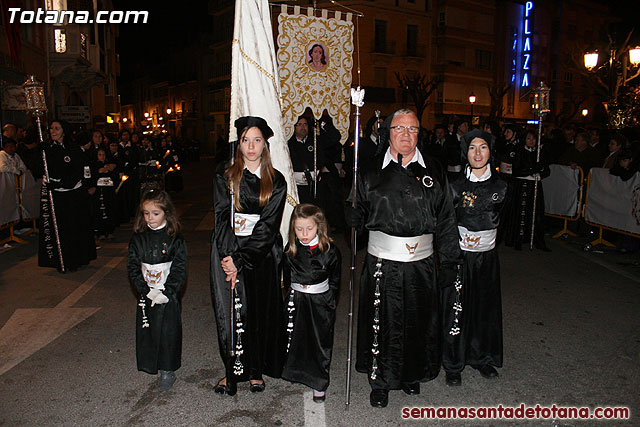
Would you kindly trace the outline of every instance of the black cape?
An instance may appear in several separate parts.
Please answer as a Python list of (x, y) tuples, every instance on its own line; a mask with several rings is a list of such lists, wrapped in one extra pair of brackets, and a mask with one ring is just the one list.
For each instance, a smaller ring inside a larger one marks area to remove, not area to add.
[[(282, 374), (283, 379), (304, 384), (316, 390), (325, 391), (329, 385), (329, 373), (333, 344), (336, 303), (341, 274), (341, 253), (334, 243), (324, 253), (317, 248), (311, 251), (308, 246), (301, 245), (297, 240), (297, 257), (285, 256), (283, 275), (287, 305), (287, 309), (295, 309), (291, 313), (292, 329), (288, 349)], [(302, 293), (291, 289), (291, 282), (305, 285), (321, 283), (325, 280), (329, 281), (329, 290), (319, 294)], [(289, 312), (285, 310), (285, 315), (289, 317)]]
[(433, 256), (414, 262), (382, 261), (380, 328), (378, 339), (380, 352), (377, 358), (378, 371), (375, 379), (371, 379), (374, 312), (375, 271), (377, 259), (370, 254), (366, 255), (360, 283), (356, 370), (369, 373), (369, 380), (374, 388), (398, 389), (405, 383), (430, 380), (438, 375), (441, 359), (438, 280), (449, 282), (459, 258), (458, 233), (445, 174), (435, 161), (430, 161), (425, 169), (416, 162), (409, 164), (406, 169), (394, 162), (381, 169), (384, 154), (358, 171), (357, 208), (366, 220), (366, 230), (377, 230), (393, 236), (415, 236), (432, 233), (439, 259), (440, 278), (437, 278), (437, 268)]
[[(485, 365), (502, 366), (503, 354), (500, 270), (497, 248), (482, 252), (473, 252), (462, 250), (463, 258), (461, 288), (459, 294), (453, 285), (442, 289), (443, 330), (443, 367), (447, 372), (460, 373), (467, 364), (478, 368)], [(507, 183), (498, 177), (497, 173), (492, 173), (491, 178), (481, 182), (471, 182), (464, 174), (450, 184), (455, 211), (458, 224), (471, 231), (479, 231), (497, 229), (500, 221), (500, 216), (507, 192)], [(458, 315), (459, 335), (451, 332), (455, 324), (455, 312), (453, 308), (457, 296), (463, 310)]]
[(242, 237), (235, 235), (230, 223), (230, 196), (224, 175), (224, 165), (220, 164), (214, 182), (214, 200), (215, 228), (212, 234), (210, 271), (212, 300), (216, 318), (220, 355), (227, 369), (227, 375), (231, 374), (230, 363), (235, 364), (236, 356), (231, 361), (229, 356), (230, 332), (230, 285), (221, 267), (221, 260), (227, 256), (231, 256), (238, 270), (236, 290), (242, 304), (241, 315), (244, 328), (241, 338), (244, 352), (240, 358), (245, 372), (234, 377), (234, 381), (245, 381), (251, 379), (261, 379), (262, 373), (274, 377), (280, 377), (284, 355), (284, 325), (282, 297), (280, 278), (282, 255), (282, 241), (279, 230), (286, 199), (286, 183), (281, 173), (276, 170), (271, 197), (265, 207), (259, 205), (261, 179), (245, 168), (238, 193), (243, 213), (261, 215), (251, 235)]
[[(182, 335), (180, 293), (187, 276), (187, 248), (184, 239), (179, 235), (172, 237), (166, 233), (166, 228), (156, 230), (148, 229), (141, 233), (135, 233), (130, 240), (127, 267), (130, 281), (138, 293), (138, 303), (136, 315), (136, 353), (138, 370), (153, 374), (159, 370), (174, 371), (181, 367)], [(155, 264), (172, 261), (170, 272), (164, 285), (166, 289), (162, 292), (170, 301), (165, 304), (156, 304), (151, 308), (151, 301), (146, 297), (150, 289), (143, 277), (140, 263)], [(148, 320), (149, 327), (143, 327), (143, 314)]]

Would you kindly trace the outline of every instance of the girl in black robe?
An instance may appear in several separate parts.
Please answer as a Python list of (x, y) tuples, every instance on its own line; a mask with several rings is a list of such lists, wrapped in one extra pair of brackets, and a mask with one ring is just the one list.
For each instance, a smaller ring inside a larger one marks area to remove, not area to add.
[[(536, 134), (529, 129), (525, 134), (525, 142), (518, 144), (515, 153), (512, 172), (513, 178), (513, 188), (511, 196), (507, 201), (506, 206), (504, 232), (505, 245), (513, 247), (517, 250), (521, 250), (522, 245), (529, 246), (531, 239), (531, 234), (535, 186), (535, 178), (543, 179), (550, 175), (549, 164), (546, 151), (542, 146), (540, 161), (537, 161)], [(534, 241), (535, 247), (544, 251), (549, 251), (544, 240), (543, 220), (544, 216), (544, 198), (542, 182), (538, 181), (535, 214)]]
[[(89, 209), (89, 197), (84, 180), (91, 177), (90, 168), (85, 155), (77, 144), (73, 143), (69, 126), (65, 121), (55, 120), (50, 123), (51, 140), (44, 147), (49, 177), (49, 182), (43, 181), (41, 196), (41, 215), (38, 266), (53, 267), (62, 271), (54, 226), (54, 212), (58, 231), (64, 271), (72, 271), (96, 258), (96, 251)], [(49, 191), (51, 191), (53, 207), (50, 202)]]
[(494, 367), (501, 367), (503, 354), (500, 270), (496, 242), (501, 210), (507, 193), (507, 183), (498, 177), (489, 163), (494, 137), (490, 134), (480, 130), (475, 130), (464, 135), (461, 142), (461, 152), (466, 154), (466, 167), (463, 174), (450, 184), (460, 237), (460, 246), (463, 256), (461, 278), (454, 285), (442, 289), (443, 325), (443, 366), (445, 370), (447, 384), (453, 386), (461, 385), (461, 373), (466, 365), (470, 365), (488, 379), (498, 375)]
[(134, 222), (134, 234), (130, 240), (127, 267), (129, 278), (138, 295), (138, 304), (136, 316), (136, 353), (138, 370), (155, 375), (160, 369), (159, 390), (170, 389), (176, 379), (175, 372), (181, 365), (182, 335), (180, 293), (186, 279), (187, 271), (187, 250), (185, 241), (179, 232), (179, 224), (175, 210), (168, 194), (163, 191), (150, 191), (143, 196)]
[(294, 210), (291, 219), (289, 234), (289, 243), (285, 249), (284, 272), (283, 276), (286, 295), (288, 295), (287, 313), (288, 317), (287, 332), (288, 336), (287, 353), (282, 374), (283, 379), (304, 384), (314, 389), (313, 400), (322, 403), (325, 399), (325, 392), (329, 385), (329, 372), (333, 343), (336, 303), (341, 273), (341, 256), (338, 249), (329, 237), (327, 222), (320, 208), (311, 204), (298, 204)]
[[(282, 260), (282, 240), (279, 233), (286, 197), (286, 183), (282, 174), (272, 167), (267, 140), (273, 133), (263, 118), (247, 116), (237, 119), (235, 125), (239, 139), (239, 146), (232, 165), (225, 168), (221, 163), (214, 181), (214, 200), (215, 228), (212, 235), (211, 260), (211, 291), (217, 326), (220, 353), (226, 369), (226, 377), (220, 380), (215, 389), (216, 393), (234, 395), (237, 389), (237, 382), (249, 380), (251, 392), (262, 392), (265, 386), (262, 374), (280, 378), (285, 348), (283, 305), (280, 284), (280, 264)], [(231, 188), (233, 188), (234, 227), (231, 226)], [(234, 297), (232, 322), (230, 297)]]

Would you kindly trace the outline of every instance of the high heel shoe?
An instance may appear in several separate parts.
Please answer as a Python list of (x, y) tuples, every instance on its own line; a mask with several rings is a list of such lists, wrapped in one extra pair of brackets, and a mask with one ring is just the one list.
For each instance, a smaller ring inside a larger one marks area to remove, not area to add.
[(250, 384), (250, 392), (255, 393), (262, 392), (265, 390), (266, 386), (266, 385), (263, 379), (261, 383), (256, 383)]
[(230, 396), (234, 396), (237, 392), (237, 383), (233, 382), (226, 381), (226, 384), (221, 384), (222, 380), (226, 380), (223, 377), (214, 388), (214, 393), (224, 395), (225, 393)]

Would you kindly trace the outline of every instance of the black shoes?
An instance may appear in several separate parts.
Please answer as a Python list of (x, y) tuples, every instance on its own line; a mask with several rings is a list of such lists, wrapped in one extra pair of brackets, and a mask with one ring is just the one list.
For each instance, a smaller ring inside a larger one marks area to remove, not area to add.
[(449, 386), (461, 386), (461, 375), (460, 373), (456, 373), (446, 372), (446, 385)]
[(384, 389), (373, 389), (370, 394), (370, 403), (372, 407), (385, 408), (388, 404), (388, 390)]
[(233, 382), (234, 383), (231, 383), (227, 381), (225, 385), (221, 384), (221, 382), (226, 378), (222, 378), (224, 379), (219, 380), (218, 384), (214, 387), (214, 392), (218, 394), (224, 395), (225, 393), (230, 396), (234, 396), (236, 394), (237, 390), (237, 383)]
[(402, 385), (402, 389), (405, 394), (410, 395), (416, 395), (420, 394), (420, 383), (421, 382), (418, 381), (411, 383), (403, 383)]
[(172, 387), (176, 380), (176, 374), (172, 371), (168, 371), (160, 370), (160, 378), (158, 383), (158, 387), (159, 391), (164, 391), (168, 390)]
[(478, 367), (474, 367), (484, 378), (491, 379), (498, 377), (498, 373), (496, 369), (492, 366), (488, 365), (483, 365), (485, 366)]
[(266, 386), (264, 380), (260, 383), (250, 384), (250, 392), (255, 393), (263, 392), (265, 390)]
[(313, 393), (313, 401), (317, 403), (323, 403), (325, 400), (326, 394), (324, 391), (320, 391), (314, 390)]

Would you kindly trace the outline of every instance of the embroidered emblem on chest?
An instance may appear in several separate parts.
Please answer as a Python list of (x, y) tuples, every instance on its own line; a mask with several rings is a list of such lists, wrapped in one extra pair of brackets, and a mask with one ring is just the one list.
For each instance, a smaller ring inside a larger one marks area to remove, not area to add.
[(419, 243), (420, 242), (416, 242), (415, 245), (411, 246), (409, 244), (405, 243), (406, 248), (408, 251), (410, 255), (414, 255)]
[(433, 186), (433, 180), (430, 176), (426, 175), (422, 177), (422, 182), (425, 187), (429, 188)]
[(477, 198), (477, 196), (471, 192), (466, 191), (462, 193), (463, 201), (463, 207), (473, 207), (474, 203)]
[(160, 270), (149, 270), (147, 273), (147, 280), (148, 284), (153, 285), (159, 284), (162, 277), (162, 271)]
[(63, 160), (67, 163), (71, 162), (71, 158), (69, 156), (65, 156)]

